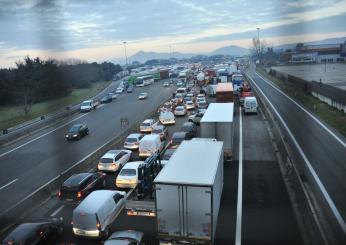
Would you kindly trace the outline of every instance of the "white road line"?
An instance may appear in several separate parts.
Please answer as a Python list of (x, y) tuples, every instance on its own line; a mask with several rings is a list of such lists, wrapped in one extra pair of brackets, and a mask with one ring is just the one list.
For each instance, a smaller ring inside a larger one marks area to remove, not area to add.
[(50, 215), (52, 217), (56, 216), (65, 206), (63, 205), (61, 206)]
[(265, 98), (270, 105), (290, 136), (293, 142), (298, 150), (309, 170), (314, 179), (322, 193), (331, 210), (337, 221), (344, 233), (345, 235), (346, 233), (346, 224), (332, 199), (321, 181), (318, 176), (304, 152), (295, 138), (293, 134), (283, 119), (274, 106), (270, 101), (268, 98), (261, 89), (251, 77), (249, 77), (250, 79), (253, 83), (258, 89)]
[(237, 203), (237, 207), (236, 226), (236, 231), (235, 244), (237, 245), (241, 245), (242, 221), (242, 202), (243, 182), (243, 153), (242, 124), (242, 111), (240, 106), (239, 112), (240, 110), (240, 114), (239, 121), (240, 122), (239, 129), (239, 156), (238, 177), (238, 186)]
[(71, 123), (72, 122), (77, 120), (89, 114), (87, 113), (88, 114), (84, 114), (64, 124), (44, 134), (27, 142), (12, 149), (8, 151), (1, 154), (0, 153), (0, 157), (2, 157), (6, 155), (23, 147), (43, 137), (63, 127)]
[(15, 179), (5, 185), (1, 187), (0, 186), (0, 190), (1, 190), (12, 184), (18, 180), (19, 179)]
[(253, 70), (259, 77), (263, 79), (263, 81), (264, 81), (275, 89), (291, 101), (296, 105), (302, 110), (306, 113), (322, 127), (338, 141), (342, 146), (346, 148), (346, 143), (341, 139), (325, 125), (318, 119), (312, 114), (304, 108), (298, 103), (283, 92), (275, 86), (269, 81), (254, 70)]

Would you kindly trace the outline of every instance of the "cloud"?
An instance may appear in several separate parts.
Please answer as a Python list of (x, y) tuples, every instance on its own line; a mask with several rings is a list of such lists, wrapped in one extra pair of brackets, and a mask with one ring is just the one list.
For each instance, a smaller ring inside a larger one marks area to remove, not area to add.
[[(146, 48), (166, 49), (170, 44), (184, 52), (184, 48), (197, 50), (197, 44), (212, 47), (212, 42), (218, 43), (234, 40), (246, 40), (256, 34), (255, 27), (261, 27), (261, 36), (274, 37), (280, 35), (314, 34), (324, 32), (337, 32), (344, 31), (346, 1), (328, 0), (297, 0), (285, 1), (269, 0), (263, 1), (253, 0), (241, 1), (227, 0), (86, 0), (1, 0), (0, 5), (0, 36), (1, 48), (8, 50), (40, 50), (44, 53), (51, 52), (55, 55), (66, 52), (78, 55), (75, 51), (91, 49), (95, 50), (120, 44), (124, 40), (136, 44), (136, 51), (141, 45)], [(7, 53), (1, 52), (0, 58), (5, 58)], [(90, 53), (90, 59), (94, 58), (96, 52)], [(114, 56), (122, 56), (121, 50)], [(328, 28), (325, 23), (331, 24)], [(315, 28), (319, 25), (324, 28)]]

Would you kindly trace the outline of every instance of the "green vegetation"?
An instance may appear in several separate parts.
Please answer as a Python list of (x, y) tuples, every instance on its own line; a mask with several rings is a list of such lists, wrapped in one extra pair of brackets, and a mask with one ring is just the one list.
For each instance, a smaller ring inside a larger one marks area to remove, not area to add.
[(47, 114), (65, 107), (69, 105), (73, 105), (79, 103), (84, 99), (89, 97), (95, 95), (109, 85), (110, 81), (106, 82), (100, 82), (92, 83), (90, 87), (88, 88), (75, 89), (67, 96), (60, 98), (52, 100), (37, 103), (33, 104), (31, 108), (30, 113), (26, 116), (21, 105), (8, 105), (0, 106), (0, 116), (1, 114), (0, 123), (0, 130), (6, 129), (24, 122), (41, 116)]
[(280, 87), (283, 92), (284, 92), (292, 98), (303, 105), (322, 120), (324, 121), (339, 132), (346, 137), (346, 116), (343, 112), (338, 110), (319, 100), (301, 89), (295, 87), (291, 84), (268, 74), (263, 67), (257, 67), (255, 70), (265, 77), (272, 81)]

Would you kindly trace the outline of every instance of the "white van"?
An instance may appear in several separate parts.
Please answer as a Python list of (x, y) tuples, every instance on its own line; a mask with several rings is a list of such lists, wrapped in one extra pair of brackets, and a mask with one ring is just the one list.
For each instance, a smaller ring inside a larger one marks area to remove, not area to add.
[(119, 214), (125, 204), (126, 196), (126, 192), (121, 191), (101, 190), (97, 190), (88, 195), (73, 211), (72, 219), (73, 233), (77, 236), (87, 237), (102, 238), (107, 238), (109, 234), (109, 230), (112, 224)]
[(87, 101), (83, 101), (80, 107), (80, 111), (83, 112), (89, 112), (94, 109), (96, 108), (96, 103), (92, 100), (85, 100)]
[(167, 125), (175, 124), (175, 118), (174, 114), (170, 111), (166, 110), (168, 111), (162, 111), (159, 116), (159, 120), (161, 124), (166, 125)]
[(245, 97), (244, 102), (244, 114), (251, 113), (257, 113), (258, 102), (257, 101), (256, 97)]
[(139, 144), (139, 157), (143, 158), (148, 157), (154, 153), (162, 151), (164, 144), (161, 140), (160, 137), (160, 135), (156, 134), (153, 134), (149, 135), (145, 135), (141, 140)]
[(118, 175), (116, 179), (116, 187), (121, 188), (134, 188), (137, 186), (138, 182), (138, 169), (140, 165), (144, 163), (143, 161), (138, 161), (134, 162), (128, 162), (122, 169)]

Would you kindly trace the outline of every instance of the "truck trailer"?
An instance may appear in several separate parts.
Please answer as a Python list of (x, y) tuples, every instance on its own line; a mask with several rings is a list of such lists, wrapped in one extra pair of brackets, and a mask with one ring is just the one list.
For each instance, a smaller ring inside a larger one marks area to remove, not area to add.
[(218, 103), (222, 103), (233, 102), (233, 87), (232, 83), (218, 83), (216, 89), (216, 102)]
[(224, 160), (226, 165), (232, 161), (233, 149), (233, 133), (234, 129), (233, 125), (234, 107), (234, 103), (211, 103), (202, 118), (200, 122), (201, 130), (201, 138), (214, 138), (219, 141), (223, 141), (223, 152)]
[(166, 165), (157, 176), (154, 181), (156, 201), (156, 216), (158, 236), (161, 244), (213, 244), (216, 228), (223, 186), (223, 157), (222, 142), (218, 142), (202, 140), (203, 141), (183, 141), (179, 147), (169, 160)]

